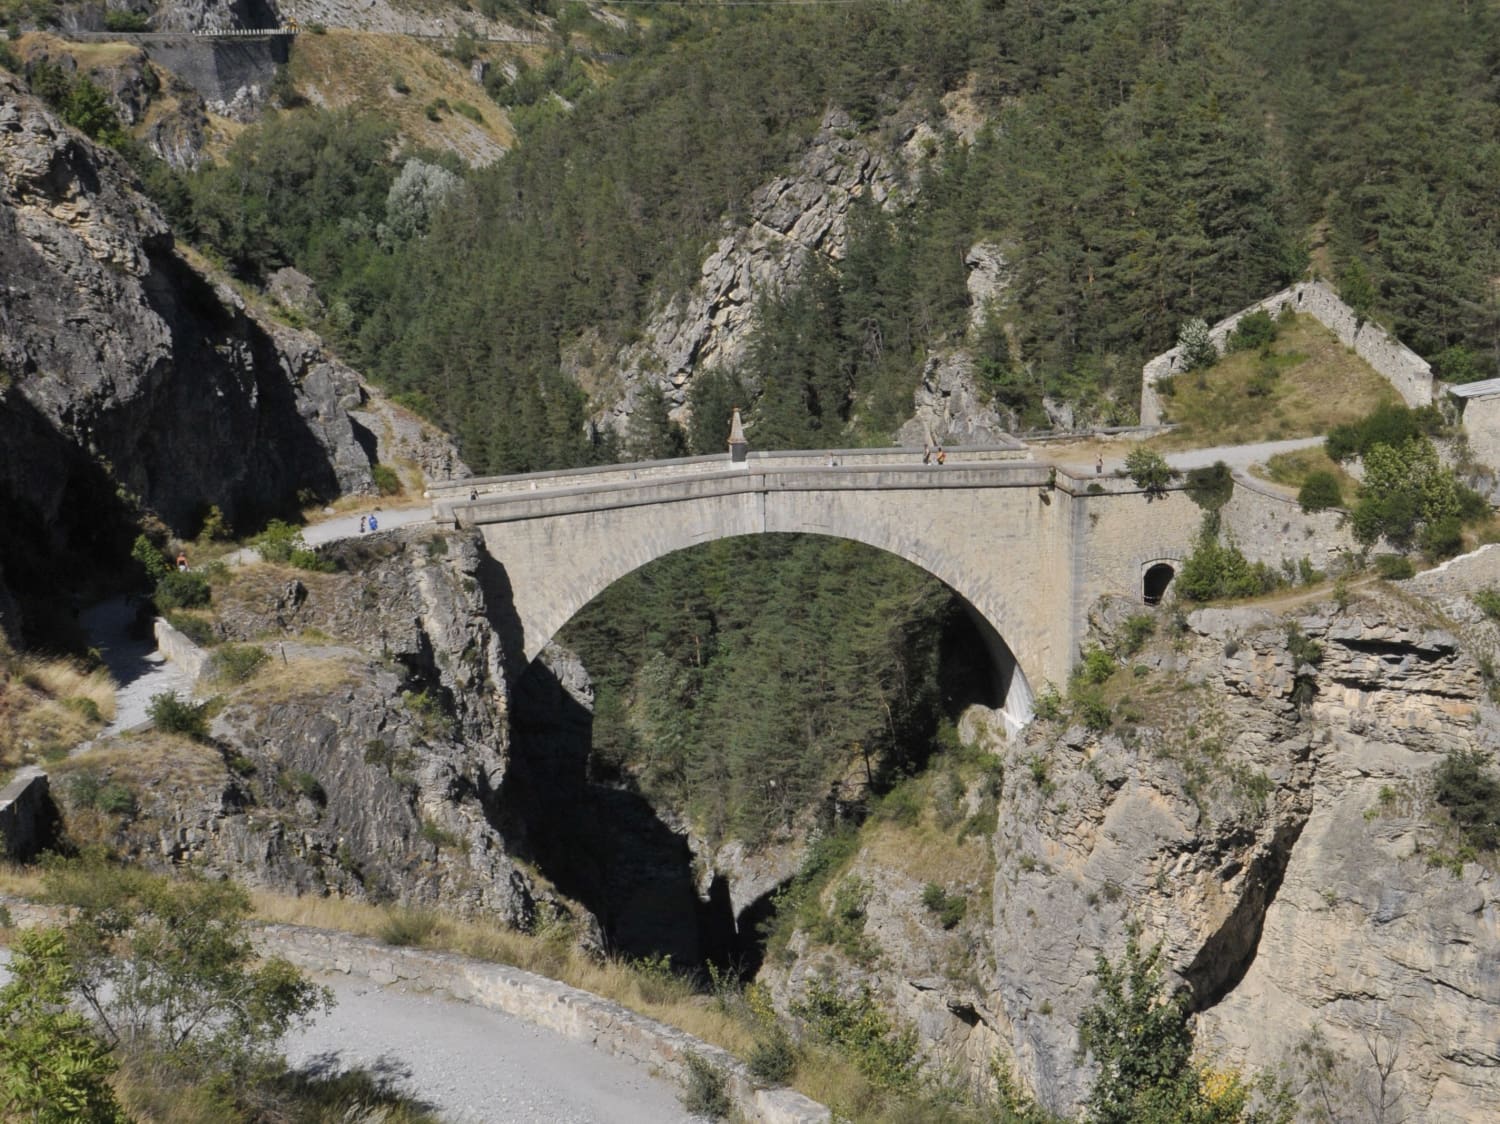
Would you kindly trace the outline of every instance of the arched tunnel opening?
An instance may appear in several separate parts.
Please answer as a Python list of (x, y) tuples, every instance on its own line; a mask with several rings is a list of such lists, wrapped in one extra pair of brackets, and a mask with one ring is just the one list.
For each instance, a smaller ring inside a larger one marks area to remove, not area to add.
[(511, 760), (501, 793), (506, 836), (546, 879), (597, 917), (607, 948), (630, 958), (669, 956), (675, 968), (713, 967), (750, 979), (763, 964), (767, 927), (775, 921), (776, 891), (795, 874), (809, 834), (862, 819), (871, 802), (903, 778), (923, 772), (940, 743), (939, 729), (976, 703), (998, 711), (1024, 691), (1024, 679), (1003, 640), (957, 593), (914, 565), (864, 545), (801, 534), (723, 540), (670, 555), (619, 581), (576, 616), (553, 647), (521, 674), (513, 690)]
[(1176, 573), (1175, 567), (1169, 562), (1157, 562), (1146, 568), (1142, 578), (1142, 597), (1145, 604), (1154, 606), (1161, 603)]

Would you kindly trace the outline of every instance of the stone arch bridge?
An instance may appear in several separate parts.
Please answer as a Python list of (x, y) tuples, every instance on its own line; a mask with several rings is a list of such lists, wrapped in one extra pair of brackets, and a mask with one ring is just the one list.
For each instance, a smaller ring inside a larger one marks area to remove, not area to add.
[(1001, 681), (997, 686), (1008, 720), (1023, 724), (1031, 715), (1032, 684), (1064, 682), (1078, 653), (1089, 605), (1106, 592), (1143, 598), (1145, 572), (1181, 555), (1198, 526), (1198, 508), (1179, 495), (1151, 501), (1127, 479), (1078, 477), (1031, 460), (1020, 449), (984, 447), (954, 450), (944, 466), (922, 464), (920, 453), (903, 449), (841, 451), (836, 453), (756, 453), (740, 464), (721, 456), (448, 482), (429, 489), (439, 523), (480, 529), (490, 555), (502, 565), (527, 662), (536, 657), (567, 621), (616, 580), (669, 553), (730, 536), (783, 532), (817, 534), (855, 540), (900, 556), (936, 576), (964, 598), (985, 634)]

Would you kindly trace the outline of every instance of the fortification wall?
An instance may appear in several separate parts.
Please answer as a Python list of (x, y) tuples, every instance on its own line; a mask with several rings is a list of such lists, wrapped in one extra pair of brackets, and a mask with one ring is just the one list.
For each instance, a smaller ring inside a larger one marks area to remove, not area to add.
[(355, 975), (381, 985), (399, 982), (517, 1017), (680, 1080), (686, 1073), (686, 1055), (696, 1054), (722, 1070), (727, 1078), (727, 1088), (742, 1119), (770, 1124), (822, 1124), (831, 1118), (828, 1109), (790, 1089), (757, 1087), (746, 1067), (726, 1051), (592, 994), (515, 968), (477, 961), (452, 954), (384, 945), (372, 940), (329, 931), (273, 924), (260, 930), (256, 942), (263, 952), (282, 956), (304, 970)]
[(1285, 496), (1269, 486), (1237, 476), (1233, 495), (1222, 511), (1222, 525), (1248, 559), (1279, 567), (1284, 558), (1297, 561), (1306, 556), (1318, 568), (1324, 570), (1342, 554), (1358, 549), (1342, 511), (1334, 510), (1304, 514), (1296, 499)]
[[(1361, 320), (1325, 282), (1314, 281), (1295, 284), (1239, 311), (1212, 326), (1209, 335), (1222, 353), (1227, 339), (1244, 316), (1263, 310), (1276, 317), (1285, 306), (1314, 317), (1391, 383), (1407, 404), (1414, 407), (1432, 403), (1433, 377), (1429, 364), (1376, 324)], [(1176, 346), (1145, 363), (1142, 374), (1141, 425), (1161, 425), (1162, 411), (1156, 384), (1160, 378), (1181, 371), (1181, 349)]]
[(1462, 423), (1472, 454), (1477, 461), (1493, 469), (1500, 470), (1500, 395), (1488, 397), (1467, 399), (1463, 404)]
[(15, 861), (29, 861), (51, 843), (56, 821), (56, 811), (51, 800), (47, 774), (36, 766), (23, 767), (0, 792), (0, 856)]

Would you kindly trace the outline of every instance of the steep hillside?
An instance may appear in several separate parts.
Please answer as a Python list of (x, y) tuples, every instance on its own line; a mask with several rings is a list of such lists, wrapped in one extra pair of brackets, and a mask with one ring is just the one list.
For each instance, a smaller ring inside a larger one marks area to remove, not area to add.
[(217, 506), (235, 527), (251, 528), (269, 515), (294, 511), (304, 502), (373, 488), (361, 432), (346, 412), (362, 401), (359, 378), (324, 352), (313, 337), (255, 318), (227, 285), (197, 272), (174, 250), (171, 234), (157, 209), (135, 190), (123, 161), (69, 129), (10, 77), (0, 74), (0, 256), (8, 284), (0, 300), (0, 464), (0, 565), (13, 588), (38, 594), (117, 563), (136, 520), (149, 511), (180, 534), (193, 534), (210, 506)]

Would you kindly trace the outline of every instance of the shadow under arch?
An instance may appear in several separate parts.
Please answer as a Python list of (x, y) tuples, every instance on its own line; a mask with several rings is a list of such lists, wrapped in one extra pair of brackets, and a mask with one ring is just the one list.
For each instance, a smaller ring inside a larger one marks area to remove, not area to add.
[[(512, 673), (512, 758), (501, 792), (501, 826), (506, 836), (562, 893), (584, 904), (598, 918), (608, 946), (630, 957), (669, 955), (678, 967), (707, 963), (753, 975), (763, 955), (761, 925), (768, 919), (772, 892), (736, 895), (725, 876), (706, 865), (702, 845), (672, 813), (659, 810), (627, 780), (595, 769), (593, 697), (567, 662), (557, 663), (555, 657), (531, 661)], [(933, 632), (943, 697), (930, 714), (954, 717), (973, 702), (999, 712), (1024, 678), (1011, 651), (981, 612), (945, 583), (941, 632)], [(840, 797), (860, 801), (836, 785), (817, 814), (837, 817), (851, 813), (836, 806)], [(775, 568), (775, 555), (755, 563)]]

